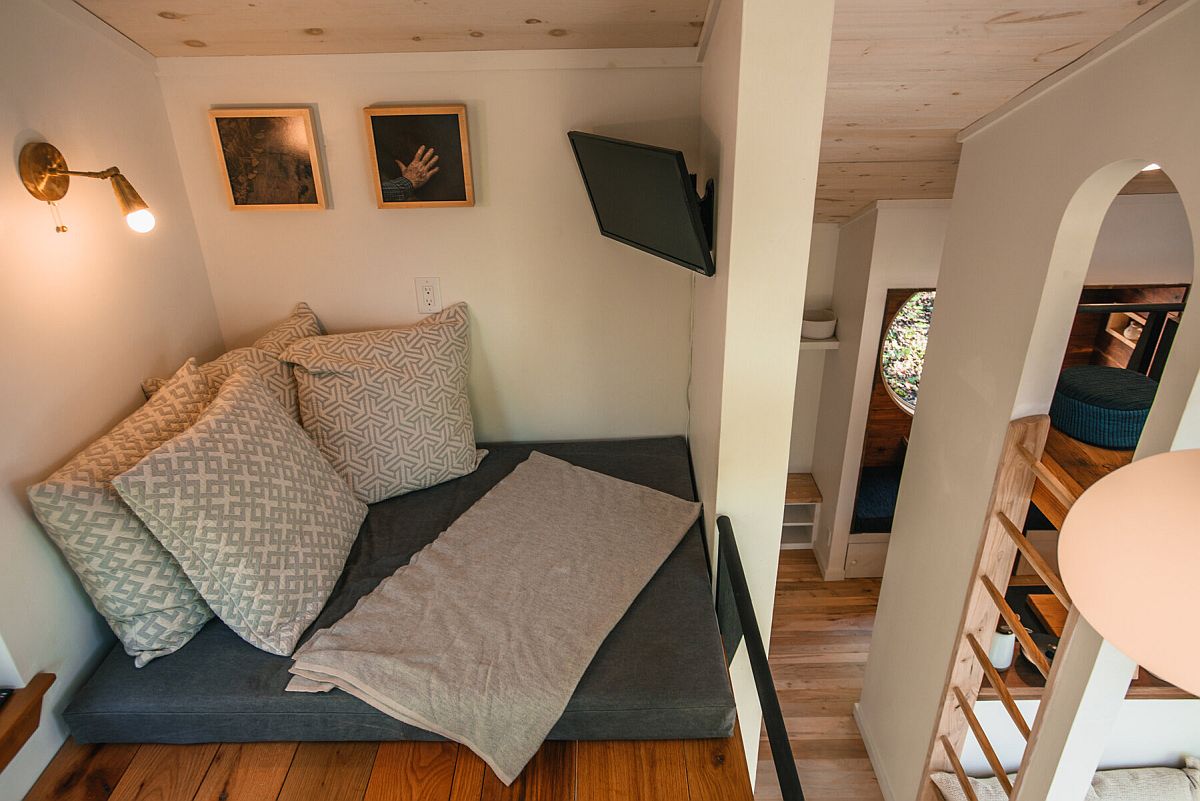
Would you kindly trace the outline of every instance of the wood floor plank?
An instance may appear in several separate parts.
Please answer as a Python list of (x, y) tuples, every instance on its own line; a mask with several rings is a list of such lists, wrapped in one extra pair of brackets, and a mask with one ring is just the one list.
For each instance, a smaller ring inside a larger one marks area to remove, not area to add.
[[(807, 801), (882, 801), (882, 796), (851, 712), (860, 697), (880, 584), (878, 578), (824, 582), (811, 551), (791, 550), (781, 552), (769, 662), (775, 677), (789, 739)], [(754, 798), (760, 801), (780, 799), (778, 783), (765, 738), (761, 742)]]
[(69, 737), (25, 797), (25, 801), (107, 801), (138, 750), (137, 744), (80, 744)]
[(580, 742), (576, 744), (576, 772), (577, 780), (576, 801), (687, 801), (689, 795), (683, 745), (683, 741), (598, 741)]
[(736, 726), (733, 735), (727, 739), (690, 740), (684, 742), (684, 753), (690, 801), (749, 801), (754, 797), (749, 784), (744, 747), (740, 731)]
[(289, 770), (298, 745), (294, 742), (275, 743), (227, 743), (220, 746), (193, 801), (276, 801)]
[(299, 744), (277, 801), (362, 801), (368, 785), (379, 744), (360, 742), (307, 742)]
[(139, 748), (111, 795), (108, 801), (161, 801), (193, 798), (217, 752), (217, 744), (179, 745), (157, 744), (145, 744)]
[(482, 801), (566, 801), (574, 796), (575, 742), (546, 741), (523, 771), (510, 786), (505, 786), (492, 770), (487, 770), (483, 783)]
[(489, 770), (486, 764), (466, 746), (459, 747), (450, 797), (450, 801), (480, 801), (485, 777)]
[(379, 746), (364, 801), (449, 801), (455, 774), (455, 768), (460, 746), (452, 742), (384, 742)]

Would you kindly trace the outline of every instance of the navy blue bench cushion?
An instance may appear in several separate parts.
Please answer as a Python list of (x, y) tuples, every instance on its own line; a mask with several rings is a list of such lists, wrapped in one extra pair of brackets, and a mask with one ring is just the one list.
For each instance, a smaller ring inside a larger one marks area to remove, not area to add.
[(1142, 374), (1120, 368), (1092, 365), (1080, 365), (1061, 371), (1049, 413), (1052, 425), (1065, 434), (1088, 444), (1106, 448), (1128, 450), (1136, 447), (1158, 387), (1158, 383)]
[(896, 507), (902, 470), (902, 466), (872, 466), (862, 468), (851, 528), (851, 533), (887, 533), (891, 531)]
[[(64, 711), (72, 735), (81, 742), (160, 742), (164, 743), (365, 740), (436, 740), (440, 737), (395, 720), (341, 691), (319, 694), (285, 693), (291, 659), (259, 651), (214, 619), (182, 650), (137, 670), (118, 645), (107, 656)], [(702, 535), (698, 525), (690, 531), (604, 642), (550, 736), (551, 740), (727, 738), (732, 733), (735, 711), (712, 602)], [(535, 449), (578, 465), (694, 500), (688, 452), (682, 437), (623, 441), (482, 445), (491, 451), (476, 472), (454, 481), (372, 505), (336, 589), (309, 633), (332, 624), (428, 543)]]

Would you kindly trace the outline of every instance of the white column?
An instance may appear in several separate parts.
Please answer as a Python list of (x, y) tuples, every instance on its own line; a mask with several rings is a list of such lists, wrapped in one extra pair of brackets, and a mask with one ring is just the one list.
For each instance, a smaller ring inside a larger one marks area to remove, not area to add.
[[(800, 337), (833, 14), (833, 0), (723, 0), (713, 21), (702, 77), (702, 122), (707, 168), (718, 181), (717, 277), (696, 279), (696, 333), (693, 344), (691, 444), (709, 532), (716, 514), (729, 515), (736, 532), (761, 630), (769, 638), (777, 570)], [(752, 775), (756, 766), (761, 715), (745, 654), (739, 653), (731, 670), (741, 727)]]
[(1078, 801), (1084, 797), (1125, 698), (1135, 667), (1130, 659), (1102, 638), (1073, 608), (1064, 632), (1064, 645), (1055, 657), (1055, 667), (1046, 690), (1047, 700), (1040, 705), (1022, 768), (1015, 783), (1011, 801)]

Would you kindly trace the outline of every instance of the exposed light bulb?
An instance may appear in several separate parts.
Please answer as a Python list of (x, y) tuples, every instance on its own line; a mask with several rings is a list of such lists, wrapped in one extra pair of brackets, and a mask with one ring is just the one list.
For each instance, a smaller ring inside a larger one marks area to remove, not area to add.
[(1162, 169), (1160, 164), (1155, 163), (1151, 163), (1141, 169), (1142, 172), (1146, 172), (1160, 170)]
[(147, 209), (142, 209), (127, 214), (125, 219), (129, 227), (134, 231), (138, 233), (147, 233), (154, 229), (156, 224), (156, 220), (152, 212)]

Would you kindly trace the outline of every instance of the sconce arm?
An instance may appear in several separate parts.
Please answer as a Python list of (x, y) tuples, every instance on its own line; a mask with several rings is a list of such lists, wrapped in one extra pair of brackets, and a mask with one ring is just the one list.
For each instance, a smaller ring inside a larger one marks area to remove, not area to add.
[(46, 171), (49, 176), (73, 176), (86, 177), (100, 179), (110, 179), (115, 176), (120, 174), (120, 170), (114, 166), (101, 171), (79, 171), (64, 169), (58, 169), (52, 168)]

